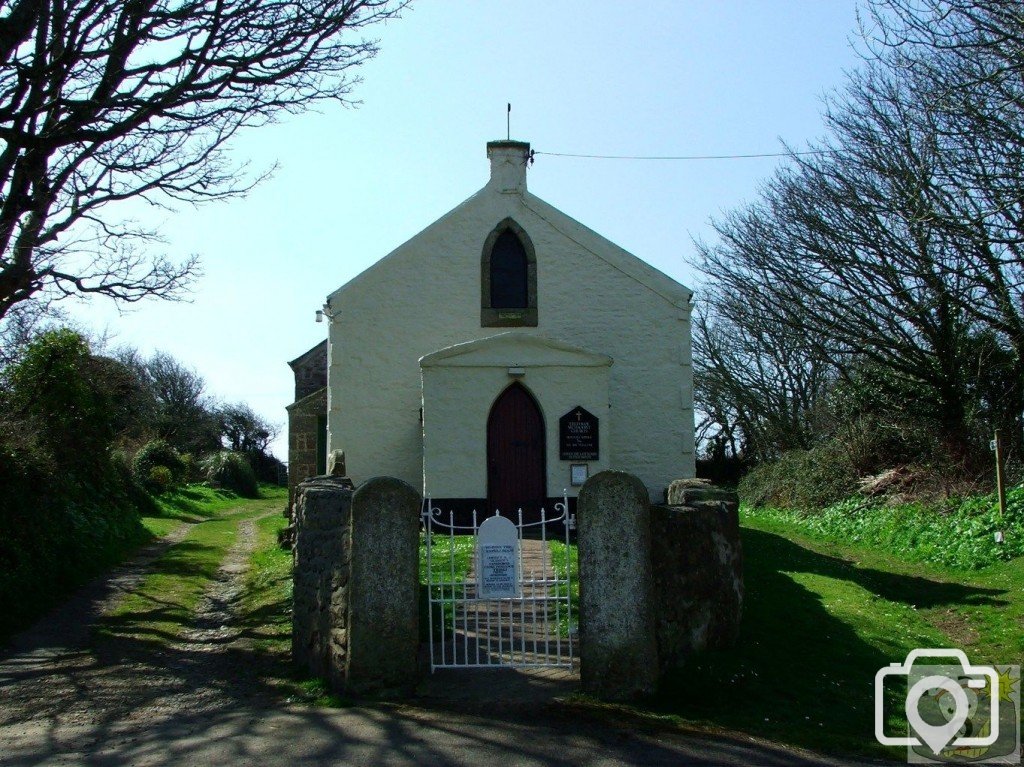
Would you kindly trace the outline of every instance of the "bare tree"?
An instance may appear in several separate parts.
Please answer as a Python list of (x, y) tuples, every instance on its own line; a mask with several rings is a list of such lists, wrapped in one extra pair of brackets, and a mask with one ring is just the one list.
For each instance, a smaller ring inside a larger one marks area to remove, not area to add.
[(46, 306), (38, 302), (25, 301), (14, 306), (0, 324), (0, 370), (15, 361), (31, 340), (43, 332), (46, 328), (58, 323), (66, 325), (70, 322), (64, 312), (57, 306)]
[(945, 226), (938, 206), (943, 198), (940, 140), (934, 126), (920, 110), (900, 79), (877, 67), (855, 77), (825, 117), (833, 133), (818, 156), (796, 157), (766, 184), (760, 202), (715, 223), (721, 241), (713, 247), (701, 246), (698, 266), (724, 290), (739, 297), (767, 296), (756, 304), (766, 319), (816, 342), (822, 355), (842, 375), (865, 363), (885, 369), (896, 391), (916, 393), (908, 404), (930, 419), (953, 455), (970, 454), (971, 374), (977, 363), (969, 353), (978, 325), (964, 306), (978, 290), (963, 267), (964, 251), (971, 244)]
[(282, 113), (296, 113), (328, 98), (346, 104), (355, 82), (354, 70), (377, 52), (375, 42), (350, 35), (395, 15), (405, 3), (395, 0), (0, 0), (0, 318), (29, 297), (98, 294), (129, 302), (148, 296), (177, 297), (196, 271), (195, 258), (177, 264), (145, 252), (157, 233), (117, 219), (110, 206), (132, 199), (158, 206), (228, 198), (246, 192), (258, 178), (230, 160), (227, 145), (241, 128), (266, 124)]
[(808, 350), (807, 359), (838, 376), (833, 392), (834, 414), (851, 422), (864, 415), (886, 429), (936, 439), (962, 467), (977, 461), (988, 429), (996, 425), (1020, 449), (1024, 385), (1024, 17), (1020, 3), (1007, 0), (872, 0), (864, 30), (869, 46), (864, 65), (830, 101), (825, 118), (830, 133), (815, 155), (796, 155), (766, 183), (757, 202), (716, 221), (717, 243), (698, 245), (698, 262), (711, 284), (711, 312), (695, 321), (695, 377), (706, 413), (728, 424), (721, 433), (741, 435), (751, 446), (785, 442), (764, 428), (782, 413), (762, 391), (792, 403), (787, 379), (776, 377), (780, 349)]
[[(1008, 0), (872, 0), (868, 38), (879, 63), (903, 78), (919, 113), (932, 123), (938, 146), (936, 157), (940, 183), (932, 189), (934, 223), (960, 248), (956, 268), (973, 289), (960, 294), (962, 308), (985, 327), (995, 345), (987, 344), (990, 358), (1004, 357), (1009, 351), (1013, 372), (1003, 377), (1002, 389), (991, 404), (996, 427), (1018, 426), (1024, 399), (1024, 174), (1024, 14), (1019, 3)], [(1019, 427), (1008, 432), (1019, 438)]]
[(702, 295), (693, 317), (695, 405), (700, 417), (697, 426), (698, 441), (717, 449), (722, 459), (729, 456), (761, 461), (774, 458), (787, 449), (808, 449), (820, 435), (820, 420), (830, 388), (837, 374), (831, 362), (807, 335), (772, 317), (760, 304), (772, 298), (767, 291), (739, 296), (712, 290)]

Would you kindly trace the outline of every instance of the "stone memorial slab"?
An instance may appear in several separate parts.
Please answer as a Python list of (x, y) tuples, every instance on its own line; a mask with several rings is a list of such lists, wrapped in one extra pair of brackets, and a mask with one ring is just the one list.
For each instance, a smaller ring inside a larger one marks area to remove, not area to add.
[(477, 536), (476, 565), (477, 593), (478, 598), (489, 599), (511, 598), (520, 596), (519, 557), (519, 546), (518, 531), (515, 524), (507, 517), (493, 516), (484, 521), (479, 528)]
[(559, 419), (559, 448), (560, 460), (579, 461), (599, 460), (599, 419), (581, 406), (577, 406)]

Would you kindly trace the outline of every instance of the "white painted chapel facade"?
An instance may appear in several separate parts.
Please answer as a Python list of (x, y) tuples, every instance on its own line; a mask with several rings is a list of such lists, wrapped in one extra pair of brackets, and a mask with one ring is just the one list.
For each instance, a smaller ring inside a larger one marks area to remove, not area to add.
[(347, 472), (357, 484), (373, 476), (390, 475), (407, 481), (443, 508), (492, 510), (523, 506), (527, 513), (560, 497), (564, 488), (574, 498), (583, 477), (611, 467), (640, 476), (656, 501), (671, 480), (694, 476), (694, 435), (690, 330), (691, 291), (527, 191), (529, 143), (497, 140), (487, 144), (491, 178), (481, 190), (327, 297), (329, 324), (327, 448), (346, 452)]

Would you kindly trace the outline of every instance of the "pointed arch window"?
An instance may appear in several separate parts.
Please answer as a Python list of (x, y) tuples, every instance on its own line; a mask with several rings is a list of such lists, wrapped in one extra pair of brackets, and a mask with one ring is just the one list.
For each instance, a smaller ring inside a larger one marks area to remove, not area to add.
[(481, 265), (481, 325), (486, 327), (537, 326), (536, 258), (532, 243), (522, 228), (510, 218), (501, 222), (490, 234), (484, 244)]
[(497, 309), (528, 308), (527, 272), (527, 259), (524, 247), (516, 234), (509, 229), (505, 229), (497, 238), (492, 249), (490, 269), (491, 280), (490, 289), (491, 307)]

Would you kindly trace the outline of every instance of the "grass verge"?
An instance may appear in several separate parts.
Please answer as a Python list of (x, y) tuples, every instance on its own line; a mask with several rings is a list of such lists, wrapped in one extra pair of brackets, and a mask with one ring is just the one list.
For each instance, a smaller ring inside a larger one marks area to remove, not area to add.
[[(904, 659), (913, 648), (958, 647), (975, 663), (1020, 663), (1024, 648), (1024, 568), (1019, 558), (966, 574), (932, 565), (906, 562), (884, 551), (814, 539), (795, 523), (775, 518), (747, 517), (742, 530), (746, 591), (741, 640), (730, 650), (700, 654), (666, 678), (657, 696), (633, 708), (639, 714), (668, 717), (680, 724), (740, 731), (777, 741), (834, 753), (905, 759), (905, 752), (881, 747), (873, 738), (873, 678), (879, 667)], [(893, 693), (886, 701), (890, 731), (900, 731), (903, 704)]]
[[(950, 502), (944, 509), (915, 503), (892, 506), (855, 496), (810, 513), (767, 507), (744, 507), (744, 517), (752, 522), (767, 524), (777, 521), (816, 539), (847, 543), (858, 543), (889, 552), (909, 561), (925, 562), (958, 569), (977, 569), (1024, 555), (1024, 487), (1015, 487), (1008, 492), (1006, 514), (1001, 516), (995, 495), (977, 496)], [(1003, 543), (996, 543), (996, 533), (1002, 533)]]
[(243, 637), (249, 639), (264, 682), (275, 689), (290, 702), (298, 701), (318, 707), (340, 708), (353, 705), (348, 698), (331, 692), (324, 680), (310, 678), (293, 665), (291, 655), (292, 609), (292, 552), (279, 548), (277, 534), (288, 522), (278, 514), (257, 520), (257, 538), (246, 575), (238, 615)]
[[(154, 513), (142, 516), (142, 525), (155, 537), (164, 537), (183, 522), (194, 523), (213, 518), (222, 512), (248, 502), (231, 491), (211, 488), (203, 485), (189, 485), (153, 498)], [(261, 488), (261, 498), (279, 497), (282, 501), (286, 496), (281, 494), (281, 488), (266, 485)]]
[(257, 538), (245, 578), (243, 594), (240, 603), (239, 619), (246, 635), (252, 640), (254, 649), (274, 656), (289, 657), (291, 644), (292, 556), (290, 551), (281, 549), (277, 542), (277, 535), (288, 523), (282, 515), (272, 515), (256, 521)]

